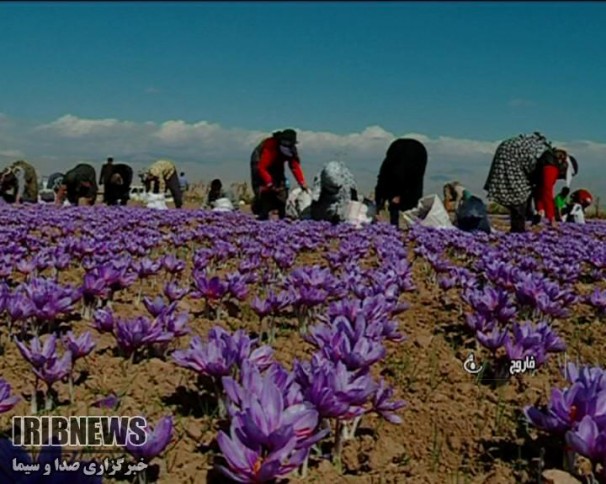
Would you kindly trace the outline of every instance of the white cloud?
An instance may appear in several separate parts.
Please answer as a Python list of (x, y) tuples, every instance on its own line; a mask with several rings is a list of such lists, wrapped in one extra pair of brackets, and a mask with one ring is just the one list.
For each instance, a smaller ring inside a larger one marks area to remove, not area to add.
[(24, 153), (19, 150), (13, 150), (10, 149), (6, 150), (0, 150), (0, 157), (5, 158), (12, 159), (10, 160), (15, 160), (18, 158), (24, 157)]
[(54, 136), (68, 138), (80, 138), (93, 135), (98, 136), (116, 134), (120, 131), (136, 127), (136, 123), (120, 121), (115, 119), (85, 119), (69, 114), (50, 123), (35, 127), (36, 131), (48, 133)]
[[(4, 163), (20, 158), (31, 160), (41, 173), (64, 170), (79, 162), (89, 162), (98, 168), (107, 156), (132, 164), (134, 169), (138, 169), (158, 158), (174, 159), (180, 170), (186, 171), (190, 179), (217, 177), (225, 178), (226, 182), (248, 180), (250, 155), (255, 146), (269, 133), (258, 131), (224, 127), (218, 124), (203, 120), (191, 123), (181, 120), (170, 120), (160, 123), (149, 122), (139, 123), (114, 119), (87, 119), (69, 114), (43, 125), (31, 126), (22, 121), (9, 118), (0, 114), (0, 160)], [(476, 140), (416, 133), (392, 133), (379, 126), (370, 126), (358, 132), (341, 134), (297, 128), (300, 142), (299, 147), (305, 172), (310, 181), (324, 162), (337, 158), (347, 162), (365, 192), (373, 187), (380, 164), (391, 141), (399, 136), (417, 138), (427, 146), (429, 156), (425, 187), (427, 193), (441, 191), (441, 184), (447, 179), (458, 179), (480, 195), (484, 195), (482, 189), (498, 140)], [(606, 143), (587, 140), (553, 141), (558, 146), (568, 148), (578, 159), (581, 167), (576, 186), (584, 186), (598, 193), (606, 184), (606, 174), (600, 165), (606, 157)]]
[(155, 87), (151, 86), (145, 89), (145, 93), (150, 94), (157, 94), (162, 92), (161, 90)]

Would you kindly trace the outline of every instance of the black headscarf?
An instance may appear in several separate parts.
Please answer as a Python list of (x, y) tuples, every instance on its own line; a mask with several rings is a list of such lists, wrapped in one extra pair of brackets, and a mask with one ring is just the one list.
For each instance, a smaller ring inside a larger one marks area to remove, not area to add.
[(399, 209), (403, 211), (414, 208), (423, 194), (423, 183), (428, 157), (427, 150), (422, 143), (414, 139), (401, 138), (394, 141), (390, 146), (381, 167), (375, 192), (375, 199), (379, 208), (396, 196), (400, 197)]

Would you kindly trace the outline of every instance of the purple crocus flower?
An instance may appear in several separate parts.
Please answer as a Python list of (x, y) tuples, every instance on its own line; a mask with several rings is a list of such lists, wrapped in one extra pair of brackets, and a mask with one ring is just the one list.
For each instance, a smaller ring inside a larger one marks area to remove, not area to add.
[(581, 383), (583, 386), (595, 392), (602, 390), (606, 390), (606, 374), (602, 368), (596, 367), (583, 366), (579, 367), (572, 362), (568, 362), (564, 369), (564, 376), (569, 382), (573, 384), (577, 382)]
[(190, 348), (186, 350), (178, 350), (173, 353), (173, 359), (177, 365), (191, 369), (202, 375), (207, 375), (217, 377), (225, 376), (229, 374), (237, 359), (237, 349), (233, 342), (222, 338), (214, 338), (209, 336), (208, 342), (203, 342), (197, 335), (193, 338), (190, 344)]
[(259, 394), (252, 394), (247, 400), (247, 406), (232, 418), (238, 422), (243, 443), (250, 448), (255, 448), (259, 446), (272, 450), (279, 446), (284, 440), (285, 435), (295, 436), (295, 448), (310, 447), (310, 440), (318, 441), (315, 435), (319, 420), (318, 412), (307, 402), (299, 403), (286, 407), (282, 393), (276, 384), (270, 381), (266, 381)]
[(255, 296), (250, 305), (252, 310), (262, 319), (270, 314), (271, 314), (273, 308), (271, 302), (267, 299), (260, 299), (259, 297)]
[(440, 275), (438, 278), (438, 283), (439, 287), (443, 290), (448, 290), (456, 286), (457, 280), (457, 278), (452, 276), (449, 277), (447, 276)]
[(506, 330), (500, 330), (496, 325), (490, 333), (485, 333), (481, 331), (476, 331), (476, 337), (481, 344), (488, 349), (494, 353), (498, 349), (503, 345), (507, 333)]
[(173, 425), (172, 416), (167, 416), (160, 419), (153, 429), (148, 423), (145, 432), (147, 436), (145, 443), (139, 446), (133, 445), (127, 441), (126, 448), (136, 459), (142, 459), (148, 462), (163, 452), (171, 441), (173, 430)]
[(197, 297), (200, 297), (206, 300), (219, 300), (224, 297), (228, 290), (228, 286), (224, 283), (216, 276), (209, 279), (203, 274), (198, 272), (193, 274), (195, 288), (198, 291), (193, 294)]
[(536, 332), (540, 334), (542, 338), (542, 343), (544, 347), (546, 352), (562, 352), (566, 350), (566, 345), (562, 338), (558, 337), (548, 323), (543, 321), (536, 325)]
[(96, 401), (91, 405), (92, 407), (108, 409), (116, 409), (120, 402), (120, 400), (115, 393), (110, 393), (109, 395), (100, 399)]
[(112, 311), (105, 309), (99, 309), (94, 313), (92, 327), (101, 333), (113, 333), (115, 325), (115, 319)]
[(287, 291), (283, 291), (278, 293), (269, 292), (267, 296), (267, 300), (271, 305), (273, 313), (280, 313), (286, 310), (290, 306), (294, 303), (294, 298), (291, 292)]
[(228, 288), (228, 291), (231, 295), (233, 297), (239, 301), (245, 300), (248, 293), (248, 289), (247, 287), (245, 278), (239, 273), (233, 273), (226, 276), (226, 280)]
[(274, 363), (262, 374), (261, 369), (250, 361), (244, 361), (241, 366), (239, 382), (232, 377), (223, 377), (222, 380), (223, 387), (228, 398), (228, 410), (231, 415), (234, 416), (250, 405), (250, 398), (254, 395), (260, 395), (264, 387), (270, 383), (274, 384), (280, 389), (286, 406), (295, 405), (304, 401), (300, 386), (295, 381), (293, 373), (286, 371), (279, 363)]
[(236, 355), (236, 364), (241, 367), (246, 361), (254, 364), (262, 370), (270, 366), (273, 362), (273, 349), (269, 346), (265, 345), (255, 348), (258, 342), (257, 338), (252, 340), (244, 330), (238, 330), (232, 335), (219, 326), (216, 326), (209, 331), (209, 338), (222, 339), (226, 341), (229, 345), (235, 349)]
[(570, 388), (563, 390), (555, 388), (551, 389), (551, 397), (548, 403), (547, 408), (543, 411), (534, 407), (525, 407), (524, 413), (529, 422), (538, 428), (560, 434), (570, 429), (586, 414), (585, 409), (589, 394), (586, 388), (580, 383), (575, 383)]
[[(367, 326), (363, 316), (359, 315), (356, 319), (355, 328), (350, 321), (343, 317), (336, 318), (331, 327), (323, 324), (311, 328), (307, 340), (319, 348), (324, 356), (334, 362), (342, 361), (350, 371), (369, 367), (376, 362), (384, 358), (386, 351), (380, 342), (374, 341), (366, 336)], [(379, 327), (378, 332), (383, 329)]]
[(114, 334), (119, 347), (126, 355), (130, 356), (139, 348), (157, 343), (166, 342), (172, 340), (172, 334), (166, 333), (161, 324), (155, 324), (145, 317), (138, 317), (131, 320), (120, 320), (116, 322)]
[(22, 274), (27, 275), (33, 273), (36, 269), (36, 263), (35, 259), (20, 259), (15, 266), (16, 270)]
[(576, 452), (594, 462), (602, 461), (606, 452), (606, 433), (600, 431), (598, 426), (591, 416), (586, 415), (580, 422), (576, 430), (569, 431), (566, 435), (566, 441), (571, 448)]
[(182, 272), (185, 268), (185, 262), (176, 258), (174, 255), (166, 255), (162, 260), (162, 264), (165, 269), (171, 274), (176, 274)]
[(34, 367), (33, 370), (37, 377), (44, 381), (49, 388), (54, 383), (68, 376), (72, 369), (72, 364), (73, 358), (70, 351), (66, 351), (61, 359), (54, 355), (52, 357), (45, 361), (43, 365), (39, 367)]
[(376, 390), (376, 385), (367, 372), (352, 372), (347, 369), (344, 363), (340, 362), (334, 363), (322, 358), (317, 354), (312, 357), (311, 363), (300, 363), (295, 360), (294, 369), (296, 380), (301, 387), (306, 400), (314, 405), (322, 418), (350, 419), (362, 415), (366, 411), (363, 406), (372, 396)]
[(590, 305), (594, 307), (599, 313), (606, 313), (606, 291), (602, 291), (597, 287), (587, 299)]
[(4, 282), (0, 282), (0, 313), (4, 312), (6, 308), (7, 302), (10, 296), (10, 291), (6, 283)]
[(11, 385), (4, 379), (0, 378), (0, 414), (7, 412), (11, 409), (20, 401), (19, 397), (15, 395), (11, 396)]
[(41, 368), (46, 362), (52, 358), (56, 351), (57, 337), (53, 334), (47, 338), (43, 345), (38, 337), (34, 337), (30, 342), (30, 347), (23, 343), (15, 339), (15, 344), (24, 358), (35, 368)]
[(36, 278), (25, 284), (20, 288), (33, 304), (34, 308), (34, 316), (41, 321), (52, 321), (61, 313), (67, 312), (75, 301), (80, 298), (80, 293), (69, 287), (65, 287), (61, 286), (51, 279)]
[(135, 270), (140, 278), (146, 278), (150, 276), (154, 275), (159, 271), (161, 267), (161, 263), (147, 258), (143, 258), (137, 261), (134, 261), (132, 265), (134, 270)]
[(382, 378), (372, 401), (374, 411), (375, 411), (384, 418), (391, 423), (396, 424), (402, 423), (402, 418), (392, 412), (394, 412), (405, 406), (405, 402), (401, 400), (391, 401), (390, 400), (393, 396), (393, 388), (388, 387), (384, 380)]
[(23, 294), (19, 293), (15, 293), (7, 297), (6, 306), (6, 310), (12, 321), (23, 321), (28, 319), (35, 314), (35, 307), (30, 299)]
[(181, 337), (190, 333), (191, 331), (187, 326), (190, 317), (187, 312), (177, 313), (173, 311), (165, 311), (158, 317), (158, 321), (163, 325), (165, 331), (173, 335), (173, 337)]
[(229, 467), (220, 467), (224, 474), (240, 482), (267, 482), (287, 475), (302, 464), (312, 445), (326, 435), (328, 429), (317, 433), (319, 417), (318, 412), (308, 403), (287, 403), (292, 400), (284, 392), (294, 384), (291, 377), (289, 385), (288, 376), (277, 369), (262, 377), (256, 368), (246, 363), (243, 367), (242, 388), (230, 378), (224, 378), (226, 389), (229, 395), (237, 401), (239, 409), (232, 413), (232, 421), (230, 435), (220, 431), (218, 442)]
[(164, 295), (168, 298), (171, 303), (182, 299), (188, 294), (189, 290), (188, 288), (180, 288), (175, 282), (171, 281), (164, 285), (164, 290), (163, 288)]
[(238, 424), (234, 421), (231, 426), (230, 435), (221, 431), (217, 438), (218, 444), (229, 467), (220, 466), (220, 470), (229, 478), (236, 482), (255, 483), (272, 482), (278, 478), (285, 477), (296, 468), (302, 464), (308, 452), (306, 449), (295, 451), (296, 439), (293, 434), (287, 435), (288, 439), (274, 451), (264, 455), (263, 448), (250, 449), (241, 441)]
[(91, 304), (98, 297), (107, 297), (109, 293), (109, 286), (105, 280), (99, 276), (97, 272), (93, 271), (85, 274), (81, 288), (85, 303)]
[(73, 333), (71, 330), (65, 336), (63, 340), (66, 348), (71, 352), (74, 361), (75, 361), (88, 355), (95, 348), (96, 344), (93, 340), (91, 332), (86, 332), (77, 337)]
[(161, 314), (166, 311), (167, 305), (160, 295), (155, 298), (155, 299), (151, 300), (150, 298), (146, 297), (143, 298), (143, 303), (146, 308), (152, 317), (156, 318)]

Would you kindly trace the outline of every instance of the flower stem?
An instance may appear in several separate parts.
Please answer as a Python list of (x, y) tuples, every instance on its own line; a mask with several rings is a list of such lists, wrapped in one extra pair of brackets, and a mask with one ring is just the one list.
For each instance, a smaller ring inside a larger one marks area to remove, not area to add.
[(340, 470), (341, 466), (341, 455), (343, 447), (343, 425), (341, 420), (337, 419), (335, 426), (335, 440), (333, 452), (333, 462)]
[(362, 416), (359, 416), (354, 419), (351, 427), (351, 431), (349, 432), (348, 439), (353, 439), (355, 436), (355, 434), (360, 423), (362, 419)]
[[(74, 384), (73, 373), (73, 369), (70, 371), (68, 383), (69, 387), (69, 393), (70, 403), (74, 404)], [(73, 367), (73, 361), (72, 363), (72, 369)]]
[(143, 281), (141, 278), (139, 285), (136, 302), (136, 305), (139, 306), (141, 302), (142, 295), (143, 289)]
[(271, 345), (275, 342), (275, 319), (273, 316), (269, 319), (268, 330), (268, 344)]
[(300, 473), (301, 474), (301, 478), (305, 479), (307, 476), (309, 464), (309, 458), (310, 454), (309, 451), (303, 462)]
[(223, 392), (220, 385), (218, 380), (213, 378), (214, 389), (217, 400), (219, 417), (223, 419), (227, 417), (227, 411), (225, 403), (223, 396)]
[(53, 398), (52, 391), (51, 387), (47, 387), (47, 390), (45, 394), (45, 410), (49, 411), (52, 410), (53, 406)]

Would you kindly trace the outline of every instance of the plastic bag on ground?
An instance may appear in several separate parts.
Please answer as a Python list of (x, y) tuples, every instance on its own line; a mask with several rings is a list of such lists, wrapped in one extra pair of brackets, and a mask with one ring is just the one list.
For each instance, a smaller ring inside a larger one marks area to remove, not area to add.
[(374, 205), (371, 201), (365, 199), (363, 202), (355, 201), (350, 201), (347, 208), (345, 216), (345, 223), (352, 225), (358, 228), (372, 223), (376, 214), (376, 209)]
[(212, 202), (212, 211), (223, 212), (227, 212), (235, 210), (233, 204), (229, 198), (220, 198)]
[(468, 232), (481, 231), (488, 234), (491, 233), (491, 229), (486, 206), (480, 198), (471, 195), (467, 200), (463, 200), (459, 205), (456, 211), (456, 226), (461, 230)]
[(311, 219), (311, 208), (312, 198), (310, 194), (298, 187), (289, 192), (285, 209), (287, 217), (294, 219)]
[(418, 223), (427, 227), (451, 229), (455, 228), (451, 221), (448, 213), (438, 195), (432, 194), (420, 199), (416, 208), (403, 212), (402, 216), (406, 224), (410, 226)]
[(569, 214), (568, 215), (566, 221), (579, 224), (585, 224), (585, 219), (584, 212), (580, 204), (574, 204)]
[(146, 206), (147, 208), (163, 210), (169, 209), (168, 208), (164, 194), (147, 194), (146, 201)]

